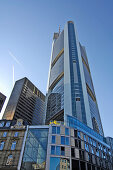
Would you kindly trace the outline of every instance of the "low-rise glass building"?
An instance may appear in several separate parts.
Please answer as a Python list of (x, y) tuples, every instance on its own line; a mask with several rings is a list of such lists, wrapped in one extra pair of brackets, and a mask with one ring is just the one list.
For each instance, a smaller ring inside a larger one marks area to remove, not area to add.
[[(59, 122), (55, 121), (49, 125), (39, 126), (28, 126), (26, 138), (21, 155), (22, 155), (21, 160), (20, 166), (21, 166), (20, 170), (36, 170), (34, 169), (41, 170), (87, 170), (106, 170), (104, 169), (112, 170), (112, 158), (111, 154), (110, 147), (106, 142), (103, 136), (96, 136), (96, 134), (91, 135), (90, 129), (82, 130), (78, 128), (66, 126)], [(89, 132), (86, 131), (89, 130)]]

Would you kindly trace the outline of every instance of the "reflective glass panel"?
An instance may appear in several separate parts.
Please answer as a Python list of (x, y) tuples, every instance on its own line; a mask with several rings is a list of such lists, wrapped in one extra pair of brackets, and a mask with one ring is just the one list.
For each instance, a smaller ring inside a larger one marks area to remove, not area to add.
[(60, 134), (60, 127), (57, 127), (57, 134)]
[(60, 155), (60, 146), (56, 146), (56, 155)]
[(15, 132), (14, 137), (18, 137), (19, 132)]
[(56, 142), (56, 136), (52, 136), (52, 144), (55, 144)]
[(11, 122), (9, 121), (8, 121), (5, 126), (5, 127), (9, 127)]
[(50, 169), (48, 170), (70, 170), (70, 164), (69, 160), (65, 158), (51, 157), (50, 160)]
[(6, 137), (7, 136), (7, 132), (4, 132), (3, 135), (3, 137)]
[(3, 127), (4, 126), (4, 122), (0, 122), (0, 127)]
[(15, 141), (12, 143), (11, 150), (15, 150), (16, 145), (16, 141)]
[(68, 145), (69, 145), (69, 137), (65, 137), (65, 144)]
[(56, 126), (52, 126), (52, 134), (56, 134)]
[(55, 146), (51, 146), (51, 154), (54, 155), (55, 153)]
[(65, 128), (65, 135), (69, 135), (69, 128)]
[(61, 136), (61, 144), (65, 145), (65, 137), (63, 136)]
[(43, 170), (41, 169), (45, 170), (46, 160), (47, 149), (48, 137), (48, 128), (29, 128), (27, 137), (26, 142), (24, 153), (22, 161), (21, 169), (27, 170), (36, 169)]
[(0, 150), (3, 150), (4, 146), (4, 143), (6, 142), (1, 142), (0, 145)]

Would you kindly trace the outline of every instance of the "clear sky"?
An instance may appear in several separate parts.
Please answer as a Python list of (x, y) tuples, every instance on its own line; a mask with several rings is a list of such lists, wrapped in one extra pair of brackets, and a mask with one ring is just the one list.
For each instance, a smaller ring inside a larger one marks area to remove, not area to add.
[[(0, 91), (4, 93), (7, 97), (7, 101), (5, 102), (4, 109), (12, 90), (13, 84), (13, 65), (15, 74), (14, 79), (17, 80), (25, 76), (29, 78), (45, 95), (46, 91), (47, 81), (48, 74), (52, 43), (53, 33), (58, 31), (60, 25), (62, 30), (67, 20), (73, 20), (76, 24), (78, 35), (80, 41), (86, 48), (88, 58), (93, 81), (101, 117), (105, 134), (105, 136), (113, 136), (113, 0), (0, 0)], [(2, 117), (3, 110), (0, 116)]]

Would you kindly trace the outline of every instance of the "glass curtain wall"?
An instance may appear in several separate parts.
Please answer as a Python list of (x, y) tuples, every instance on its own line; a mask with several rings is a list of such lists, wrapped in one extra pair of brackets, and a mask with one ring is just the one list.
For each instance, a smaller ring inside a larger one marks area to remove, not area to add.
[(21, 170), (34, 170), (36, 169), (41, 170), (45, 170), (46, 162), (47, 145), (48, 137), (48, 130), (50, 129), (44, 128), (39, 128), (41, 129), (37, 128), (36, 129), (32, 128), (34, 129), (29, 129), (28, 134), (26, 141), (26, 142), (23, 158), (22, 163)]

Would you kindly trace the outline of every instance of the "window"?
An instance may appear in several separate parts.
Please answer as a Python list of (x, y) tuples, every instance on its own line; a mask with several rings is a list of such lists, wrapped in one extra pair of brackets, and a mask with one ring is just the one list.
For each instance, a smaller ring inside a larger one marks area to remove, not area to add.
[(65, 137), (63, 136), (61, 136), (61, 144), (65, 145)]
[(86, 135), (84, 133), (84, 141), (86, 141)]
[(58, 126), (59, 127), (53, 126), (52, 127), (52, 134), (60, 134), (60, 127)]
[(15, 150), (16, 145), (16, 141), (14, 141), (13, 143), (12, 141), (11, 150)]
[(0, 122), (0, 127), (3, 127), (4, 126), (4, 122), (2, 122), (4, 121)]
[(91, 153), (94, 154), (94, 151), (92, 146), (91, 149)]
[(57, 127), (57, 134), (60, 134), (60, 127)]
[(15, 132), (14, 137), (18, 137), (19, 132)]
[(77, 96), (76, 101), (80, 101), (80, 97), (78, 97)]
[(3, 135), (3, 137), (6, 137), (7, 136), (7, 132), (4, 132)]
[(13, 160), (13, 156), (11, 155), (9, 155), (7, 161), (6, 165), (12, 165)]
[(78, 141), (79, 147), (81, 150), (81, 141), (80, 140)]
[(93, 146), (97, 147), (96, 146), (96, 141), (93, 140)]
[(78, 141), (79, 140), (75, 139), (75, 147), (78, 147)]
[(78, 130), (78, 138), (81, 139), (80, 132)]
[(84, 151), (79, 150), (80, 159), (84, 160)]
[(104, 146), (103, 149), (104, 147), (104, 152), (106, 152), (106, 148)]
[(88, 144), (85, 143), (85, 150), (89, 152), (89, 148)]
[(74, 137), (77, 137), (77, 130), (74, 130)]
[(69, 137), (65, 137), (65, 144), (68, 145), (69, 145)]
[(96, 149), (96, 155), (99, 156), (99, 150)]
[(74, 157), (75, 157), (75, 149), (73, 148), (71, 148), (71, 156)]
[(56, 146), (56, 155), (60, 155), (60, 146)]
[(61, 155), (65, 155), (65, 147), (61, 147)]
[(4, 142), (5, 143), (3, 140), (0, 144), (0, 150), (3, 150), (4, 146)]
[(69, 145), (69, 137), (61, 136), (61, 144), (64, 145)]
[(52, 126), (52, 134), (56, 134), (56, 126)]
[(9, 127), (11, 122), (9, 121), (7, 122), (6, 123), (5, 127)]
[(54, 155), (55, 155), (55, 146), (51, 146), (51, 154)]
[(56, 136), (52, 136), (52, 142), (50, 143), (55, 144), (56, 142)]
[(69, 128), (65, 128), (65, 135), (69, 135)]

